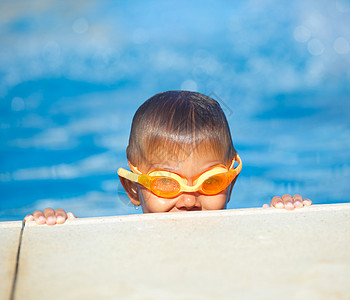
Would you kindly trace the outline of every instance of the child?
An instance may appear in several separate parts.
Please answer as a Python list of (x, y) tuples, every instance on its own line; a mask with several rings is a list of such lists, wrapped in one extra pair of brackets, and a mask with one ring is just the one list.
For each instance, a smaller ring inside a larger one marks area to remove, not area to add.
[[(129, 142), (126, 152), (130, 171), (120, 168), (118, 172), (120, 180), (131, 202), (137, 206), (141, 206), (144, 213), (159, 212), (172, 212), (202, 210), (214, 210), (225, 209), (230, 198), (232, 189), (240, 172), (242, 165), (240, 158), (233, 145), (229, 127), (225, 116), (218, 102), (200, 93), (185, 91), (169, 91), (153, 96), (140, 106), (133, 119)], [(25, 217), (25, 220), (34, 220), (39, 224), (49, 224), (64, 223), (67, 218), (76, 218), (72, 213), (67, 213), (61, 209), (54, 210), (48, 207), (43, 212), (39, 210)], [(309, 199), (304, 199), (299, 195), (285, 195), (281, 197), (274, 197), (271, 202), (271, 207), (291, 209), (312, 205)], [(266, 203), (264, 207), (270, 206)]]

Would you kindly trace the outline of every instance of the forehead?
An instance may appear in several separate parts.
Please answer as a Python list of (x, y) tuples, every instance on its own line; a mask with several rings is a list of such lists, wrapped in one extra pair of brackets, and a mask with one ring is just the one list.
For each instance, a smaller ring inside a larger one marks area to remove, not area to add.
[(144, 173), (148, 172), (155, 169), (164, 169), (178, 173), (183, 176), (189, 178), (194, 177), (200, 173), (211, 167), (215, 165), (221, 164), (225, 164), (224, 160), (225, 159), (212, 151), (205, 151), (198, 149), (192, 152), (183, 152), (176, 155), (168, 155), (156, 153), (151, 154), (147, 163), (139, 167), (139, 170)]
[(206, 157), (218, 159), (224, 159), (225, 155), (221, 148), (223, 147), (215, 147), (214, 143), (207, 142), (203, 142), (199, 144), (184, 145), (179, 143), (173, 144), (164, 142), (162, 145), (157, 145), (159, 146), (148, 149), (152, 151), (147, 151), (145, 162), (152, 164), (150, 165), (157, 164), (167, 162), (180, 162), (188, 160), (189, 158), (194, 159), (202, 159)]

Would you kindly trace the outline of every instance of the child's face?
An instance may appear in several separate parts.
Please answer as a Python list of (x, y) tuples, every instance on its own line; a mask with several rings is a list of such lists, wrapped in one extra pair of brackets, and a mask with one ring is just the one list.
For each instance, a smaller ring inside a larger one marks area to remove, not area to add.
[[(163, 198), (156, 195), (142, 185), (138, 184), (137, 186), (139, 199), (144, 213), (165, 212), (190, 211), (199, 210), (218, 210), (226, 208), (226, 205), (230, 197), (231, 185), (219, 194), (208, 196), (210, 195), (204, 195), (198, 192), (185, 192), (174, 198)], [(183, 160), (176, 162), (158, 162), (152, 163), (152, 167), (145, 169), (141, 167), (139, 169), (142, 173), (146, 173), (153, 169), (163, 169), (175, 172), (187, 179), (188, 185), (192, 185), (195, 177), (204, 171), (215, 165), (224, 164), (224, 160), (219, 160), (215, 155), (206, 153), (204, 155), (200, 155), (200, 153), (195, 152)]]

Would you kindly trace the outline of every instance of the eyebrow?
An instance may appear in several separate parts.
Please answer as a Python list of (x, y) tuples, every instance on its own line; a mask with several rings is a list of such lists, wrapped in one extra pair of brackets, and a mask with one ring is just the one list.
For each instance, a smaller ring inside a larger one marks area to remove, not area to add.
[(165, 170), (173, 172), (177, 170), (176, 168), (171, 167), (167, 166), (163, 166), (160, 164), (152, 164), (150, 170), (159, 169)]

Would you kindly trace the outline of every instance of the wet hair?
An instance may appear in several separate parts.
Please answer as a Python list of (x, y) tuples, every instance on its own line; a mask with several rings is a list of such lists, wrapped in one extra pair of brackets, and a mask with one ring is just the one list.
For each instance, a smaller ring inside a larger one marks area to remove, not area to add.
[(232, 140), (228, 123), (224, 113), (218, 102), (211, 98), (200, 93), (187, 91), (169, 91), (157, 94), (143, 103), (136, 112), (133, 119), (127, 152), (127, 158), (134, 166), (151, 165), (156, 159), (158, 164), (167, 161), (178, 161), (183, 159), (190, 155), (193, 151), (204, 151), (212, 153), (228, 165), (236, 155)]

